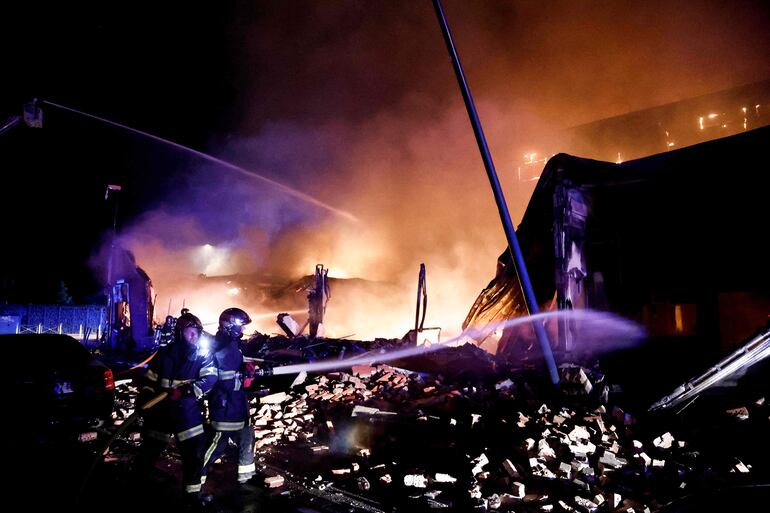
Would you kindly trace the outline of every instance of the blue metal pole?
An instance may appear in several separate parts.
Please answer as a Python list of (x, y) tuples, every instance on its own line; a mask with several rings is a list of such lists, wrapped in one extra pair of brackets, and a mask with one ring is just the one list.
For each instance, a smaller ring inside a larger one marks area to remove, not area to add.
[[(499, 213), (522, 287), (530, 314), (537, 314), (539, 309), (532, 285), (528, 274), (526, 265), (510, 216), (506, 202), (472, 97), (440, 0), (432, 0), (438, 19), (452, 62), (454, 69), (474, 132), (489, 180), (492, 187)], [(542, 322), (533, 320), (533, 327), (545, 358), (551, 380), (554, 385), (559, 385), (559, 376), (551, 349), (549, 339)]]

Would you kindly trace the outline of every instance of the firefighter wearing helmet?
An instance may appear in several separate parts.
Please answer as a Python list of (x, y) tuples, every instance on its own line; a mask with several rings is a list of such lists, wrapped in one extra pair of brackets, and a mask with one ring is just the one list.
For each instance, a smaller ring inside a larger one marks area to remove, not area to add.
[(213, 387), (218, 377), (212, 355), (200, 350), (199, 343), (203, 330), (202, 322), (194, 314), (186, 313), (176, 320), (174, 342), (159, 349), (141, 380), (142, 387), (137, 404), (143, 404), (162, 392), (167, 392), (167, 398), (145, 412), (142, 436), (142, 445), (134, 463), (134, 470), (139, 477), (148, 475), (163, 450), (175, 435), (182, 459), (183, 481), (185, 488), (185, 501), (192, 505), (198, 505), (202, 502), (201, 483), (202, 455), (206, 445), (204, 434), (204, 418), (201, 398)]
[(245, 327), (252, 322), (249, 315), (240, 308), (228, 308), (219, 316), (219, 327), (215, 337), (214, 363), (218, 374), (218, 379), (208, 398), (209, 416), (214, 433), (210, 445), (204, 454), (203, 481), (207, 474), (211, 464), (223, 455), (231, 438), (239, 447), (238, 481), (243, 484), (255, 475), (254, 453), (254, 429), (249, 423), (248, 399), (244, 384), (245, 369), (243, 355), (240, 348), (240, 342)]
[[(202, 323), (198, 317), (188, 312), (178, 318), (175, 324), (175, 337), (177, 341), (182, 337), (184, 337), (184, 332), (186, 329), (191, 327), (197, 330), (199, 337), (203, 330)], [(192, 331), (188, 330), (188, 335), (192, 334)]]

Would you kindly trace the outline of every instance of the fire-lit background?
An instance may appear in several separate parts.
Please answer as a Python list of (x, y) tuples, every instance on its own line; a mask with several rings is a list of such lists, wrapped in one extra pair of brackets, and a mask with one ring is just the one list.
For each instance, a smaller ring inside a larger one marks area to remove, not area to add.
[[(55, 7), (33, 13), (26, 7), (3, 18), (19, 20), (3, 51), (8, 57), (7, 94), (0, 99), (4, 112), (37, 95), (137, 127), (228, 160), (298, 190), (358, 218), (356, 222), (286, 194), (265, 183), (152, 142), (61, 112), (47, 112), (47, 127), (30, 139), (17, 134), (0, 142), (6, 177), (2, 215), (14, 232), (1, 264), (4, 302), (48, 301), (63, 281), (79, 301), (98, 295), (113, 208), (102, 201), (105, 183), (122, 183), (118, 237), (154, 281), (160, 320), (170, 304), (175, 315), (183, 303), (211, 323), (225, 306), (242, 306), (256, 316), (255, 328), (275, 332), (273, 312), (287, 309), (305, 296), (291, 286), (322, 262), (332, 277), (367, 280), (333, 284), (326, 325), (329, 336), (402, 336), (413, 322), (418, 264), (427, 265), (429, 302), (426, 326), (442, 326), (447, 334), (456, 333), (475, 297), (494, 274), (496, 259), (506, 244), (495, 207), (430, 2), (273, 2), (240, 3), (236, 6), (132, 5), (130, 10), (99, 4)], [(555, 2), (446, 0), (445, 7), (516, 224), (536, 183), (526, 167), (556, 152), (578, 149), (581, 156), (609, 159), (598, 147), (574, 145), (574, 126), (770, 79), (770, 12), (763, 2)], [(722, 109), (680, 113), (698, 131), (711, 114), (723, 115)], [(622, 149), (617, 159), (635, 158), (655, 151)], [(671, 135), (658, 151), (687, 138)]]

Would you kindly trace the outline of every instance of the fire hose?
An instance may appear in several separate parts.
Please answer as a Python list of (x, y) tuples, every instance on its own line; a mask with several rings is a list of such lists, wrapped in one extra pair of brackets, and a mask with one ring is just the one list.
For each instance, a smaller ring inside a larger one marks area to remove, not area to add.
[(116, 372), (116, 376), (120, 376), (126, 374), (131, 371), (136, 369), (142, 367), (148, 363), (157, 355), (157, 351), (156, 351), (151, 354), (151, 355), (141, 362), (134, 365), (129, 368), (124, 370), (117, 373)]
[(126, 419), (123, 422), (107, 441), (104, 446), (96, 455), (84, 478), (83, 482), (80, 488), (78, 497), (82, 496), (93, 472), (98, 465), (109, 452), (111, 446), (117, 438), (124, 434), (127, 430), (141, 415), (145, 411), (155, 406), (168, 397), (170, 390), (177, 388), (180, 386), (194, 382), (194, 380), (185, 380), (168, 389), (161, 392), (140, 406)]
[[(90, 467), (85, 476), (79, 492), (79, 498), (83, 494), (94, 470), (109, 452), (110, 448), (114, 441), (124, 434), (127, 430), (141, 415), (144, 412), (155, 406), (167, 398), (171, 390), (196, 381), (191, 379), (179, 382), (172, 387), (161, 392), (140, 406), (126, 419), (123, 422), (107, 441), (102, 449), (98, 451)], [(266, 367), (257, 369), (247, 375), (252, 378), (270, 376), (274, 373), (272, 367)], [(260, 359), (244, 358), (248, 360), (252, 361)]]

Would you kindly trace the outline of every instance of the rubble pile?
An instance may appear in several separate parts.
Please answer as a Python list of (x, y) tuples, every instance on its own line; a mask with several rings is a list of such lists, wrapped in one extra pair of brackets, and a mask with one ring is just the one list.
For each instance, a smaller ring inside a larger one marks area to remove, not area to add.
[[(344, 371), (299, 377), (289, 386), (267, 381), (251, 400), (250, 411), (255, 433), (259, 477), (254, 480), (276, 501), (290, 501), (294, 505), (323, 497), (352, 511), (422, 511), (611, 512), (653, 512), (674, 499), (754, 474), (762, 459), (713, 458), (714, 447), (694, 445), (682, 424), (654, 422), (647, 418), (638, 418), (615, 404), (614, 388), (598, 370), (574, 365), (561, 365), (561, 390), (553, 390), (538, 370), (513, 371), (496, 366), (487, 355), (465, 346), (435, 353), (434, 372), (416, 372), (389, 365), (357, 365)], [(137, 390), (125, 382), (116, 388), (115, 424), (119, 424), (132, 414)], [(138, 427), (126, 433), (119, 452), (139, 444)], [(748, 408), (726, 410), (725, 415), (736, 422), (747, 422)], [(430, 355), (411, 362), (424, 371), (430, 367)]]
[(316, 339), (305, 336), (292, 337), (278, 336), (271, 336), (257, 333), (242, 344), (243, 356), (257, 358), (282, 364), (297, 363), (354, 356), (369, 352), (381, 352), (394, 350), (409, 345), (415, 345), (408, 338), (396, 339), (377, 338), (371, 341), (326, 338), (322, 339)]
[(118, 426), (134, 413), (135, 403), (138, 393), (137, 387), (131, 384), (131, 380), (124, 380), (116, 383), (115, 392), (115, 401), (112, 416), (113, 424)]
[[(721, 469), (701, 462), (701, 454), (680, 437), (670, 432), (650, 433), (638, 426), (635, 416), (606, 404), (608, 387), (600, 374), (575, 366), (562, 367), (563, 391), (542, 402), (526, 383), (506, 378), (488, 384), (452, 382), (443, 378), (382, 365), (377, 367), (357, 366), (345, 372), (321, 375), (286, 392), (256, 399), (252, 409), (257, 432), (257, 451), (267, 478), (280, 477), (302, 489), (330, 490), (368, 497), (377, 504), (393, 507), (407, 505), (412, 510), (447, 509), (461, 511), (613, 511), (636, 512), (655, 511), (670, 500), (709, 485), (718, 473), (751, 472), (751, 466), (737, 460)], [(301, 464), (287, 464), (292, 459)]]

